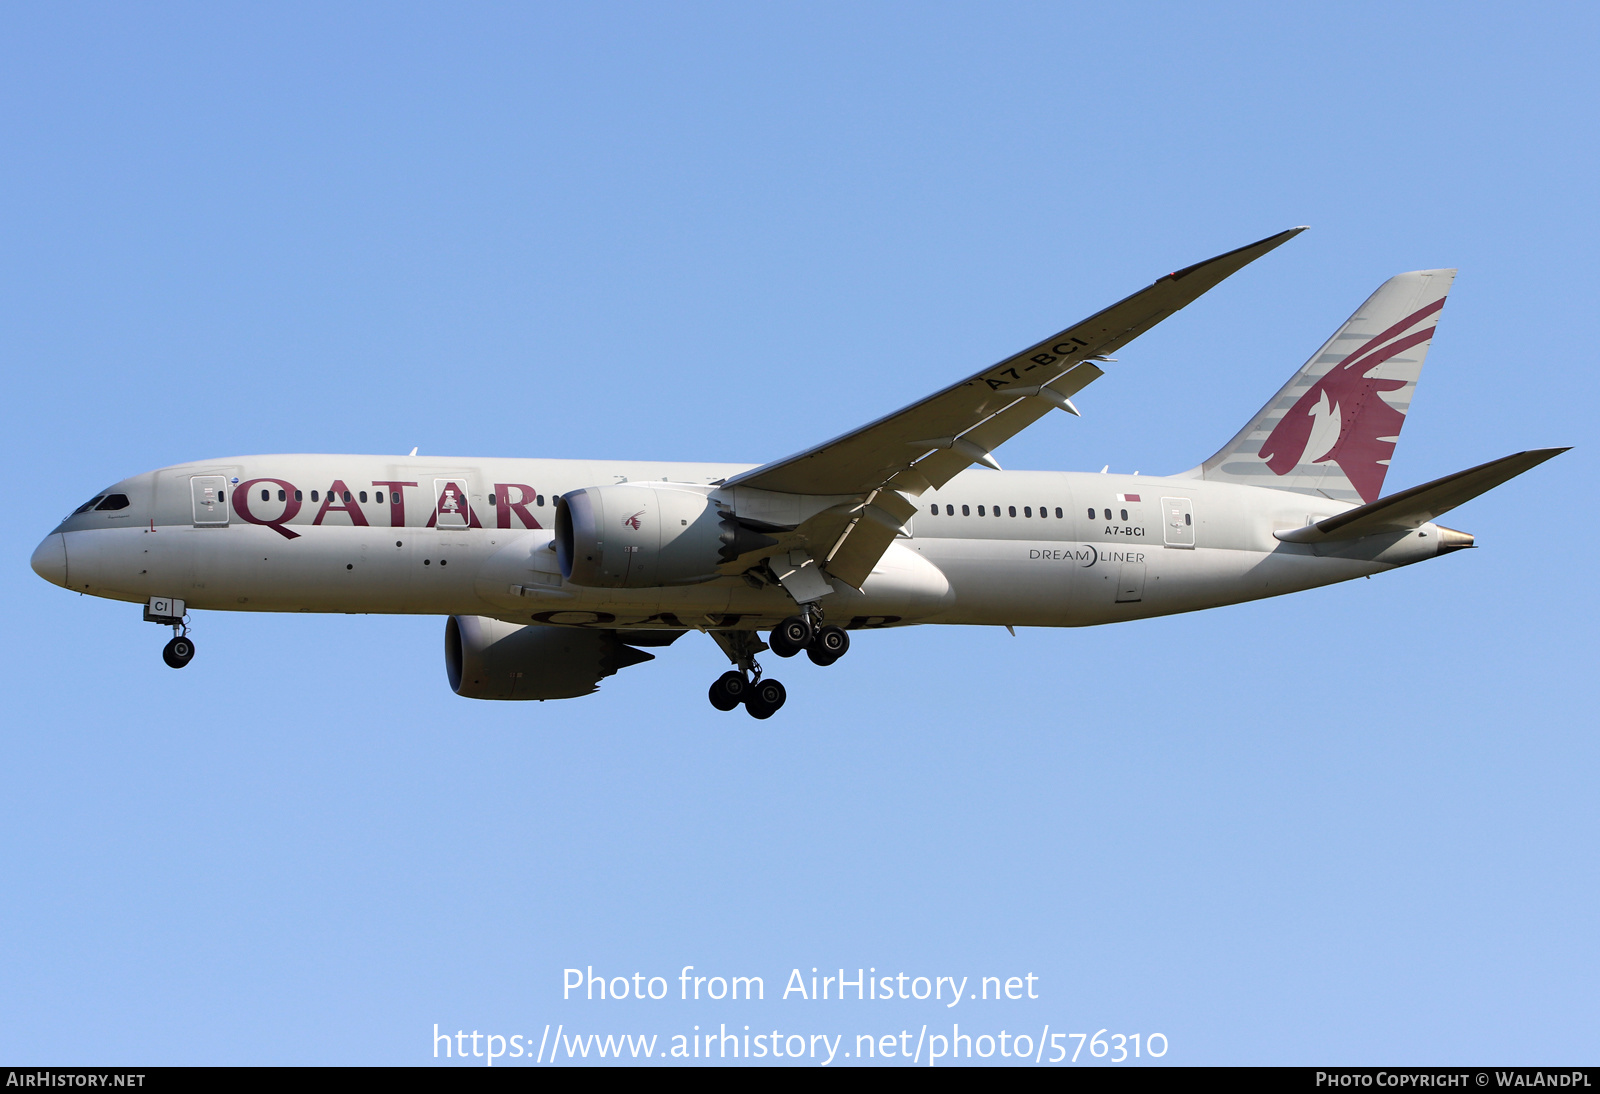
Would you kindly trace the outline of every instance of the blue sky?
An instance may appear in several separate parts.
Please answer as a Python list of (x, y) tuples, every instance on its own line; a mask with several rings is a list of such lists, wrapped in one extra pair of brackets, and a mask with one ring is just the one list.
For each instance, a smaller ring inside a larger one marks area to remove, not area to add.
[[(848, 1035), (942, 1028), (1165, 1033), (1174, 1063), (1592, 1062), (1597, 1052), (1596, 594), (1587, 532), (1594, 424), (1596, 14), (1580, 5), (582, 5), (11, 6), (0, 14), (0, 441), (18, 513), (0, 532), (4, 599), (18, 612), (0, 645), (10, 711), (0, 742), (0, 1059), (45, 1063), (432, 1063), (431, 1031), (673, 1033), (720, 1025)], [(1377, 578), (1263, 603), (1094, 630), (909, 629), (861, 636), (836, 667), (785, 666), (789, 706), (769, 723), (713, 712), (703, 697), (722, 655), (694, 635), (583, 701), (473, 704), (448, 691), (438, 618), (203, 615), (194, 665), (171, 673), (137, 607), (71, 596), (32, 575), (27, 554), (65, 511), (118, 477), (191, 458), (286, 451), (765, 461), (845, 430), (995, 361), (1178, 267), (1299, 223), (1309, 231), (1127, 348), (1105, 380), (998, 453), (1006, 467), (1178, 472), (1216, 450), (1384, 277), (1409, 268), (1460, 267), (1387, 485), (1393, 490), (1531, 446), (1577, 449), (1451, 515), (1483, 548)], [(927, 1002), (825, 1004), (776, 999), (791, 968), (1038, 977), (1040, 997), (954, 1013)], [(561, 1000), (563, 968), (765, 977), (760, 1004)]]

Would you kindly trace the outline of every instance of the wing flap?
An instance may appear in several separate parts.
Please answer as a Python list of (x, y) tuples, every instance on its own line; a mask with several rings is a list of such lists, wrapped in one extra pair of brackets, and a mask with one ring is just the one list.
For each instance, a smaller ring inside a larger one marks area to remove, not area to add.
[(879, 560), (916, 511), (916, 506), (895, 490), (881, 490), (851, 514), (850, 522), (824, 560), (824, 565), (830, 575), (859, 590)]

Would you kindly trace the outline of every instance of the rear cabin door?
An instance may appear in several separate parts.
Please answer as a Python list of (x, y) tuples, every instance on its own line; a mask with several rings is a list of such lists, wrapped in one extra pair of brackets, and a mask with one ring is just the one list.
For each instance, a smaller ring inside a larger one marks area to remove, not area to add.
[(194, 476), (190, 478), (193, 510), (193, 521), (195, 526), (225, 526), (229, 523), (227, 499), (228, 484), (226, 476), (216, 475)]
[(1192, 503), (1190, 499), (1165, 497), (1161, 501), (1164, 542), (1167, 547), (1194, 548), (1196, 543)]

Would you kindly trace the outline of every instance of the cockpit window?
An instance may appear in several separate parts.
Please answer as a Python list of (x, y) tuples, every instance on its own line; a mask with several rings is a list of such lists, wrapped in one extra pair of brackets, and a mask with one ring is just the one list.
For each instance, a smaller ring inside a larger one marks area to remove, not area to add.
[(95, 511), (113, 511), (127, 508), (131, 504), (127, 495), (118, 493), (107, 495), (95, 507)]
[(104, 499), (105, 495), (97, 495), (76, 509), (74, 515), (80, 514), (91, 510), (100, 502)]

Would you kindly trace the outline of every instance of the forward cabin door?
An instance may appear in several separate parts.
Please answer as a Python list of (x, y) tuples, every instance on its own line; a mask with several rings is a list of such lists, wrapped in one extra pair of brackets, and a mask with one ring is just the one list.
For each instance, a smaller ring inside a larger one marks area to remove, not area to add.
[(470, 496), (466, 477), (450, 478), (435, 478), (435, 504), (436, 526), (440, 531), (467, 530), (471, 523)]
[(229, 523), (227, 499), (228, 482), (226, 476), (216, 475), (190, 477), (194, 526), (225, 526)]

